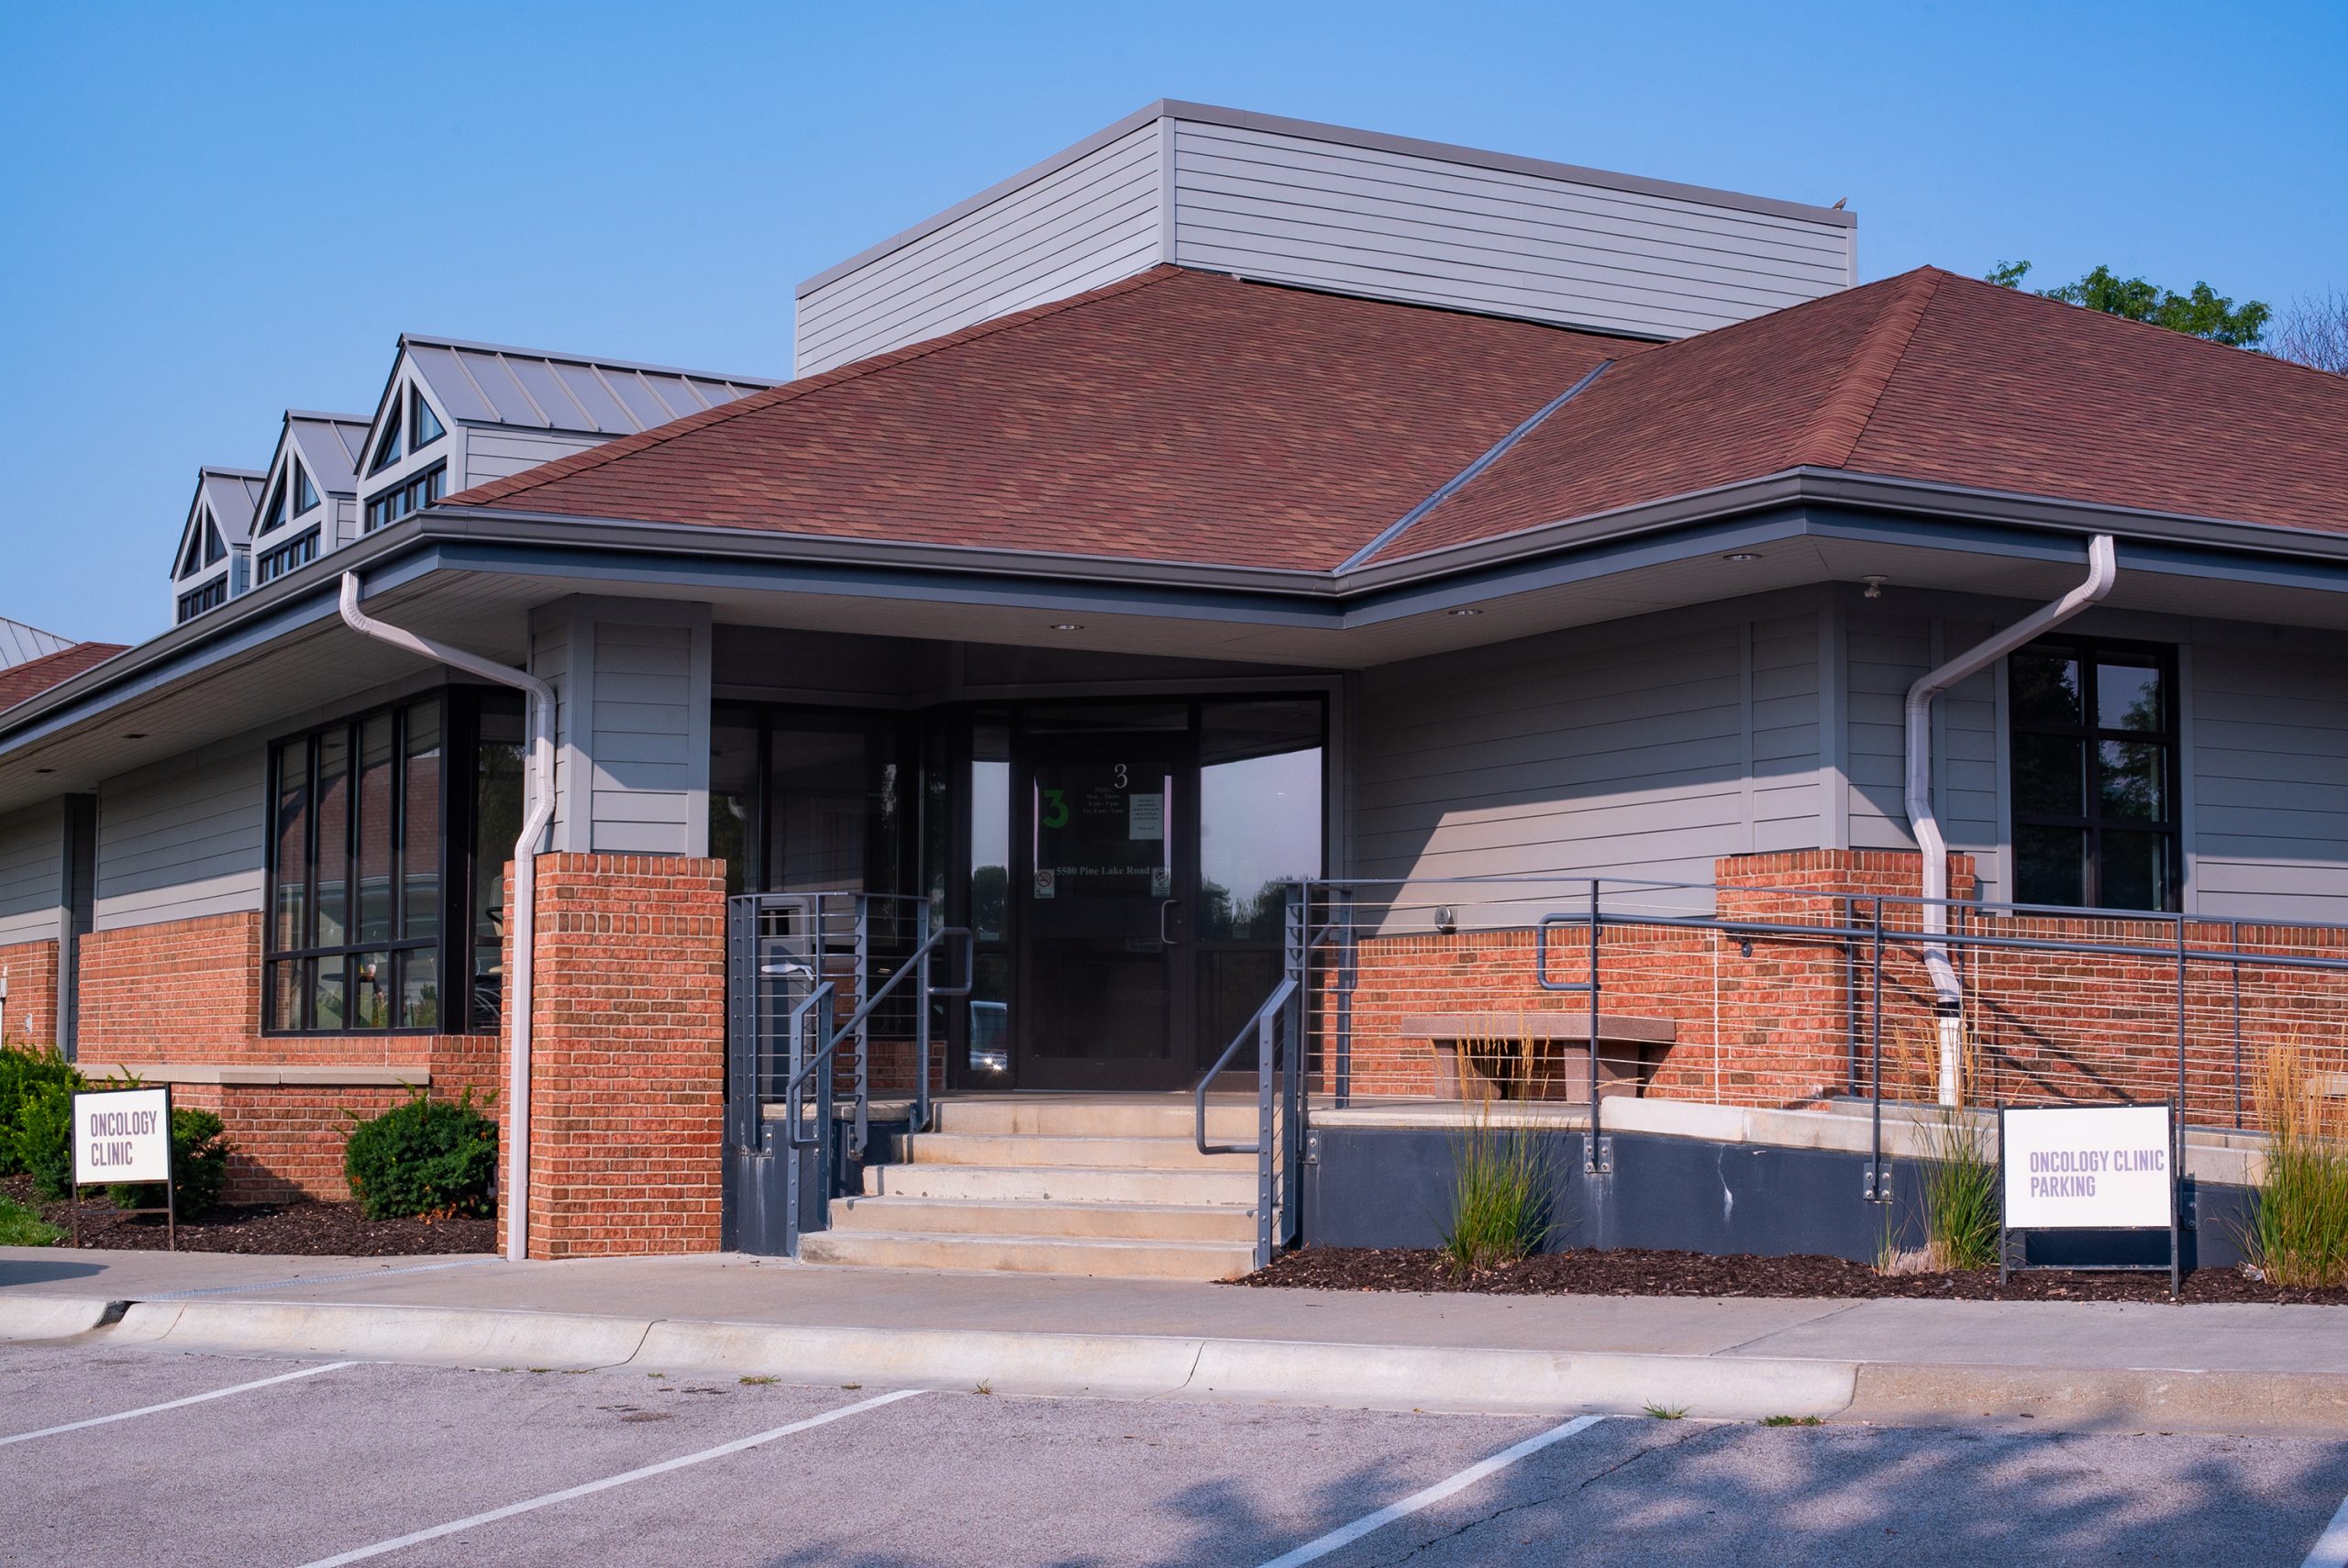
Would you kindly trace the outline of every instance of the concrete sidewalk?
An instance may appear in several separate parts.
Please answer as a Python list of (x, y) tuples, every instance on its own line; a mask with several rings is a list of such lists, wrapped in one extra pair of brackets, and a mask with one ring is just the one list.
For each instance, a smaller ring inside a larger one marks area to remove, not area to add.
[(460, 1364), (619, 1365), (778, 1375), (792, 1381), (991, 1387), (1002, 1391), (1542, 1413), (1660, 1406), (1736, 1419), (1783, 1414), (1891, 1421), (1999, 1419), (2111, 1430), (2348, 1430), (2348, 1311), (2285, 1306), (1499, 1297), (1271, 1290), (1172, 1283), (825, 1268), (731, 1255), (518, 1264), (488, 1258), (334, 1259), (0, 1249), (0, 1338), (101, 1337), (127, 1346), (348, 1356)]

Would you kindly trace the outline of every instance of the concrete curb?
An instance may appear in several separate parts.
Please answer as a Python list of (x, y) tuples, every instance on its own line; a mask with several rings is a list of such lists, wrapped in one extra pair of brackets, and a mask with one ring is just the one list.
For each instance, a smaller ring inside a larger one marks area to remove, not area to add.
[(615, 1367), (768, 1375), (803, 1384), (858, 1383), (1118, 1398), (1172, 1398), (1520, 1414), (1636, 1413), (1647, 1405), (1685, 1408), (1690, 1416), (1744, 1420), (1774, 1414), (1833, 1416), (1852, 1403), (1856, 1368), (1852, 1363), (1235, 1340), (1231, 1339), (791, 1326), (393, 1306), (249, 1302), (132, 1303), (108, 1341), (172, 1350), (342, 1357), (473, 1366)]
[(64, 1338), (85, 1333), (115, 1322), (122, 1317), (128, 1303), (93, 1297), (12, 1294), (0, 1297), (0, 1342), (34, 1341)]
[(1693, 1418), (1740, 1420), (1786, 1415), (1906, 1425), (2029, 1420), (2038, 1430), (2348, 1432), (2348, 1374), (2146, 1369), (2084, 1369), (1342, 1343), (1192, 1337), (809, 1326), (360, 1304), (205, 1301), (127, 1303), (78, 1297), (0, 1296), (0, 1341), (60, 1340), (102, 1332), (105, 1343), (187, 1352), (345, 1358), (479, 1367), (551, 1369), (616, 1368), (771, 1376), (792, 1383), (989, 1390), (1000, 1393), (1540, 1415), (1681, 1409)]

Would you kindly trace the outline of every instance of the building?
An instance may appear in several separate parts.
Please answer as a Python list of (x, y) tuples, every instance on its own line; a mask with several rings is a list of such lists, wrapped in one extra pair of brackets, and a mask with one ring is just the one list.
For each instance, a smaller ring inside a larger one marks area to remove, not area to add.
[[(1540, 1101), (1702, 1153), (1791, 1140), (1857, 1156), (1857, 1095), (2173, 1099), (2239, 1174), (2247, 1063), (2335, 1009), (2348, 905), (2348, 382), (1927, 268), (1855, 287), (1855, 217), (1804, 205), (1172, 102), (1154, 106), (801, 286), (796, 380), (770, 385), (409, 337), (363, 435), (293, 414), (254, 507), (319, 500), (315, 549), (164, 635), (0, 712), (0, 867), (87, 866), (90, 918), (52, 878), (0, 869), (0, 961), (75, 976), (83, 1062), (123, 1065), (218, 1107), (245, 1197), (337, 1190), (336, 1114), (418, 1086), (502, 1092), (527, 1204), (506, 1206), (539, 1255), (759, 1244), (837, 1221), (808, 1255), (1226, 1273), (1301, 1223), (1364, 1239), (1364, 1214), (1425, 1209), (1463, 1098)], [(1809, 1245), (1881, 1229), (1855, 1165)], [(828, 1207), (836, 1141), (863, 1194)]]

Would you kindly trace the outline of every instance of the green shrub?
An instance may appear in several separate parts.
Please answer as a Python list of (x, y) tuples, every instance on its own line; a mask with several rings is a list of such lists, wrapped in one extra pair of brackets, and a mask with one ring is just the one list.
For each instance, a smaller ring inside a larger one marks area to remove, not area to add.
[[(223, 1136), (223, 1122), (216, 1113), (200, 1109), (174, 1106), (172, 1116), (172, 1184), (176, 1218), (185, 1220), (199, 1217), (217, 1205), (226, 1183), (228, 1156), (233, 1147)], [(114, 1183), (106, 1187), (109, 1199), (119, 1209), (161, 1209), (164, 1203), (160, 1183)]]
[(28, 1084), (19, 1095), (13, 1124), (6, 1132), (15, 1168), (29, 1174), (40, 1197), (55, 1200), (67, 1197), (72, 1184), (72, 1087), (51, 1082)]
[(1442, 1244), (1455, 1275), (1463, 1278), (1478, 1271), (1514, 1262), (1537, 1250), (1551, 1229), (1546, 1218), (1548, 1166), (1534, 1133), (1493, 1128), (1488, 1099), (1465, 1135), (1455, 1143), (1456, 1178), (1452, 1213)]
[(34, 1210), (0, 1196), (0, 1246), (49, 1246), (58, 1242), (63, 1233), (59, 1228), (45, 1222)]
[(83, 1085), (73, 1066), (53, 1047), (39, 1047), (15, 1043), (0, 1043), (0, 1176), (18, 1174), (31, 1168), (19, 1152), (14, 1132), (18, 1123), (18, 1111), (26, 1096), (44, 1086), (53, 1086), (69, 1091)]
[(485, 1215), (491, 1212), (491, 1187), (496, 1166), (498, 1141), (496, 1123), (474, 1106), (470, 1089), (456, 1100), (430, 1100), (424, 1093), (353, 1128), (346, 1149), (345, 1174), (364, 1214), (371, 1219), (452, 1214)]
[(2254, 1216), (2248, 1237), (2253, 1261), (2268, 1283), (2287, 1287), (2322, 1287), (2348, 1284), (2348, 1113), (2310, 1069), (2295, 1043), (2270, 1051), (2255, 1090), (2257, 1107), (2270, 1132)]

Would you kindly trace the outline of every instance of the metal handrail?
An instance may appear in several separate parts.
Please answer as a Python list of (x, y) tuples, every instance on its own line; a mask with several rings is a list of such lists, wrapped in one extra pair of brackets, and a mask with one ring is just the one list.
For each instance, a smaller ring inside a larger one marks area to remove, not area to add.
[[(1253, 1034), (1262, 1052), (1271, 1037), (1273, 1021), (1301, 988), (1293, 977), (1284, 978), (1246, 1023), (1203, 1077), (1194, 1095), (1194, 1128), (1197, 1151), (1203, 1155), (1221, 1154), (1261, 1154), (1261, 1141), (1246, 1144), (1210, 1145), (1207, 1141), (1207, 1095), (1215, 1078), (1225, 1069)], [(1259, 1070), (1267, 1058), (1259, 1055)]]
[[(968, 996), (974, 983), (974, 944), (968, 927), (941, 927), (932, 931), (888, 979), (869, 994), (846, 1022), (832, 1030), (823, 1043), (809, 1054), (783, 1088), (787, 1140), (797, 1150), (816, 1147), (825, 1132), (819, 1128), (816, 1142), (801, 1142), (799, 1132), (798, 1098), (810, 1076), (835, 1057), (840, 1043), (851, 1035), (857, 1035), (857, 1153), (861, 1153), (867, 1132), (869, 1041), (860, 1030), (872, 1012), (907, 978), (925, 971), (928, 957), (938, 948), (956, 937), (965, 938), (963, 978), (958, 987), (931, 988), (930, 996)], [(794, 1009), (791, 1016), (792, 1039), (799, 1040), (803, 1018), (820, 1001), (829, 1001), (836, 996), (836, 983), (826, 979)], [(918, 1064), (917, 1100), (926, 1108), (928, 1067), (925, 1048)]]

